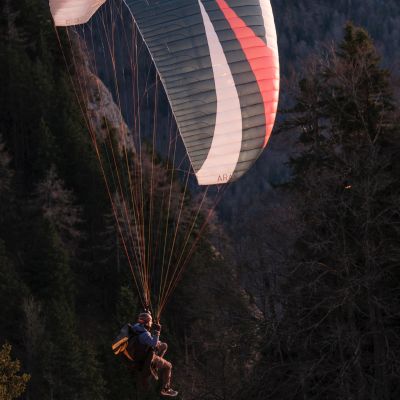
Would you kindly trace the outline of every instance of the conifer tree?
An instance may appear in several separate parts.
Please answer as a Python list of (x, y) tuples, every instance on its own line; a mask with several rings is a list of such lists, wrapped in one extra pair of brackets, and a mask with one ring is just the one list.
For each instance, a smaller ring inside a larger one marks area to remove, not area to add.
[(29, 381), (30, 377), (28, 374), (20, 374), (20, 361), (11, 359), (11, 345), (6, 343), (2, 347), (0, 351), (0, 400), (12, 400), (17, 398), (23, 394), (25, 390), (26, 385)]
[(75, 252), (79, 240), (81, 236), (79, 229), (79, 225), (83, 222), (80, 217), (81, 213), (81, 209), (75, 204), (76, 200), (73, 192), (65, 188), (65, 184), (58, 176), (54, 165), (52, 165), (46, 175), (45, 179), (37, 185), (35, 196), (35, 201), (36, 205), (42, 212), (44, 218), (52, 224), (60, 237), (65, 249), (68, 249), (71, 255)]
[(11, 341), (18, 341), (18, 339), (22, 333), (22, 329), (21, 322), (23, 318), (22, 305), (23, 298), (28, 295), (29, 292), (27, 288), (21, 280), (10, 257), (7, 253), (4, 241), (0, 239), (0, 302), (1, 306), (0, 321), (0, 339), (3, 339)]
[(320, 395), (327, 399), (341, 398), (374, 399), (390, 400), (397, 389), (393, 383), (398, 372), (393, 363), (400, 350), (393, 334), (393, 312), (396, 308), (394, 295), (398, 290), (398, 275), (395, 271), (400, 259), (394, 245), (399, 239), (398, 220), (400, 200), (398, 188), (399, 177), (392, 172), (398, 170), (399, 160), (395, 155), (400, 144), (400, 129), (396, 120), (389, 73), (380, 66), (380, 59), (371, 39), (365, 30), (347, 24), (342, 43), (323, 59), (317, 61), (300, 84), (300, 93), (288, 125), (302, 130), (301, 142), (304, 147), (303, 153), (293, 161), (294, 179), (291, 189), (299, 210), (300, 237), (297, 241), (293, 268), (285, 291), (289, 294), (287, 301), (286, 329), (297, 339), (286, 343), (291, 373), (304, 396)]
[(0, 236), (2, 236), (6, 233), (4, 228), (11, 221), (14, 216), (15, 210), (14, 204), (15, 198), (15, 194), (13, 185), (14, 171), (10, 167), (11, 158), (5, 148), (5, 145), (0, 134)]
[(290, 399), (316, 398), (333, 399), (391, 399), (396, 397), (399, 371), (394, 365), (400, 350), (397, 339), (398, 329), (393, 326), (399, 282), (397, 270), (399, 255), (395, 245), (399, 240), (399, 158), (400, 132), (389, 72), (380, 66), (380, 58), (366, 30), (347, 24), (342, 42), (322, 56), (311, 60), (299, 85), (295, 105), (288, 115), (284, 125), (288, 131), (293, 130), (299, 139), (297, 156), (292, 160), (293, 181), (282, 189), (294, 210), (289, 231), (296, 234), (294, 249), (286, 254), (286, 265), (282, 270), (278, 301), (282, 309), (277, 320), (278, 324), (266, 337), (262, 360), (245, 395), (258, 399), (271, 398)]

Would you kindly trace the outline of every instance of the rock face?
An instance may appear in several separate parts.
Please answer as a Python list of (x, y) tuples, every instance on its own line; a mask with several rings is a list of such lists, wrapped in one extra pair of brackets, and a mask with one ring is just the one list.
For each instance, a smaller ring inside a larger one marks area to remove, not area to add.
[(120, 107), (115, 101), (111, 92), (95, 72), (90, 60), (89, 51), (85, 50), (85, 45), (78, 35), (73, 35), (74, 50), (78, 55), (75, 59), (77, 60), (75, 65), (76, 75), (75, 83), (83, 103), (83, 107), (87, 116), (87, 121), (90, 125), (90, 129), (96, 136), (98, 142), (104, 142), (111, 133), (121, 155), (125, 148), (129, 152), (136, 153), (132, 133), (124, 119), (121, 113)]
[(122, 154), (124, 147), (131, 152), (136, 152), (132, 138), (131, 132), (123, 118), (119, 107), (115, 102), (111, 93), (102, 81), (86, 66), (86, 81), (88, 96), (86, 100), (86, 109), (87, 113), (99, 141), (104, 141), (112, 130), (117, 136), (117, 142), (119, 150)]

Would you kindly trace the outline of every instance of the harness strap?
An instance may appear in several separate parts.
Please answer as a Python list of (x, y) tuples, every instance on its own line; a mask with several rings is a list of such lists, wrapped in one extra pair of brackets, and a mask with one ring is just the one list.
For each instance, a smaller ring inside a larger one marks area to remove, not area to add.
[(134, 360), (130, 355), (126, 349), (125, 349), (123, 353), (127, 358), (133, 362)]

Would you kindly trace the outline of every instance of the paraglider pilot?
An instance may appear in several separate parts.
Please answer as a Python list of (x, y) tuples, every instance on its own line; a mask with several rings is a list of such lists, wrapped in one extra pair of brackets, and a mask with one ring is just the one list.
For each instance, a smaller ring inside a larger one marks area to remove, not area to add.
[[(133, 349), (130, 349), (136, 360), (143, 360), (144, 364), (144, 370), (150, 370), (151, 373), (157, 381), (160, 376), (162, 385), (161, 394), (163, 396), (175, 397), (179, 393), (170, 387), (170, 384), (172, 372), (172, 364), (163, 358), (168, 348), (167, 344), (162, 342), (159, 340), (161, 329), (161, 325), (153, 322), (152, 315), (148, 312), (139, 313), (138, 322), (132, 326), (132, 330), (136, 338), (132, 342)], [(131, 347), (131, 342), (128, 346)]]

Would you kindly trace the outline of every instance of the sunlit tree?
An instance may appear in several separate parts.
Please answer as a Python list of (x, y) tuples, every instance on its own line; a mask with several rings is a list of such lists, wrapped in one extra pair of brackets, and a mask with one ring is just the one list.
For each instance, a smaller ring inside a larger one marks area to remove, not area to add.
[(12, 400), (17, 398), (24, 393), (26, 386), (29, 381), (30, 377), (27, 373), (20, 374), (20, 364), (19, 360), (13, 360), (11, 356), (11, 352), (12, 348), (11, 345), (6, 343), (2, 347), (0, 351), (0, 400)]

